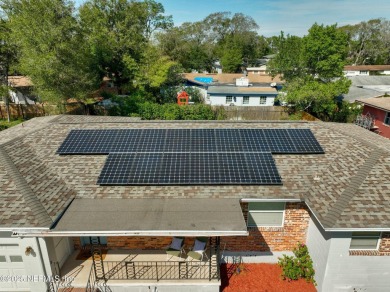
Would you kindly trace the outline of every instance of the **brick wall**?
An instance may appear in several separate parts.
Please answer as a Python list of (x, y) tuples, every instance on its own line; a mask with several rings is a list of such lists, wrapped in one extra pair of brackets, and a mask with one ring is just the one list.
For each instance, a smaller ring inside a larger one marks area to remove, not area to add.
[(379, 250), (380, 255), (390, 255), (390, 232), (386, 232), (382, 233), (382, 238), (380, 243)]
[[(306, 235), (310, 218), (308, 209), (304, 203), (286, 203), (285, 218), (283, 227), (270, 227), (248, 228), (249, 236), (221, 237), (221, 248), (232, 251), (281, 251), (292, 250), (298, 242), (306, 242)], [(173, 237), (107, 237), (107, 248), (112, 249), (165, 249), (170, 243)], [(245, 221), (247, 221), (248, 207), (246, 202), (241, 204)], [(190, 248), (193, 244), (194, 238), (185, 238), (185, 245)], [(73, 239), (75, 249), (80, 249), (80, 241), (78, 237)]]
[[(291, 250), (296, 246), (298, 242), (306, 242), (306, 236), (310, 217), (308, 209), (304, 203), (286, 203), (284, 226), (282, 227), (255, 227), (248, 228), (249, 236), (245, 237), (221, 237), (221, 248), (231, 251), (282, 251)], [(241, 206), (243, 210), (245, 221), (247, 221), (248, 207), (248, 203), (242, 203)]]
[[(167, 248), (170, 244), (172, 240), (172, 237), (116, 237), (112, 236), (107, 238), (107, 248), (112, 249), (137, 249), (152, 250), (154, 249), (159, 250)], [(196, 238), (186, 238), (184, 243), (187, 248), (193, 247), (194, 239)], [(81, 248), (80, 243), (80, 238), (73, 238), (74, 248), (79, 249)]]

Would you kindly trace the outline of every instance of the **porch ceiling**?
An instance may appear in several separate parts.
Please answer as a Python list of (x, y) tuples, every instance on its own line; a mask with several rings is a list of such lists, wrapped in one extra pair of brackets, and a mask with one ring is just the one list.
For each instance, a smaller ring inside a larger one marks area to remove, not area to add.
[(247, 229), (240, 205), (239, 200), (235, 199), (75, 199), (48, 235), (65, 234), (72, 235), (111, 235), (176, 236), (216, 236), (247, 235)]

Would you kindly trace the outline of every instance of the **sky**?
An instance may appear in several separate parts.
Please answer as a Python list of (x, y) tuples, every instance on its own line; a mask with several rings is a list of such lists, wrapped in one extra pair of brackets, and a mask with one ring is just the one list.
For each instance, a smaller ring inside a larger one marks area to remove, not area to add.
[[(210, 14), (216, 12), (221, 12), (242, 13), (250, 16), (257, 22), (260, 27), (258, 33), (265, 36), (279, 35), (281, 31), (294, 35), (301, 36), (305, 35), (310, 27), (316, 22), (320, 24), (330, 25), (337, 23), (339, 27), (348, 24), (354, 24), (376, 18), (384, 17), (388, 19), (388, 14), (390, 10), (390, 0), (283, 0), (159, 0), (155, 1), (162, 3), (165, 9), (165, 14), (173, 16), (174, 24), (177, 26), (185, 22), (189, 22), (200, 21)], [(84, 3), (84, 0), (76, 0), (76, 4)]]

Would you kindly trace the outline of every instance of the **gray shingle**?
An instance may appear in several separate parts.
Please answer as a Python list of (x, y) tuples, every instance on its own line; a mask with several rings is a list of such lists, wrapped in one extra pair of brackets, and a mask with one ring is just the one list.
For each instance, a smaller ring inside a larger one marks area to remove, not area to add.
[[(288, 122), (234, 122), (214, 121), (210, 122), (178, 121), (169, 122), (159, 121), (138, 121), (117, 117), (60, 116), (56, 118), (33, 119), (23, 128), (17, 127), (9, 129), (7, 133), (0, 132), (0, 142), (20, 174), (52, 220), (55, 220), (73, 198), (211, 198), (221, 198), (304, 199), (322, 223), (329, 222), (325, 225), (334, 228), (390, 228), (390, 140), (384, 138), (351, 124)], [(310, 128), (325, 151), (325, 155), (273, 155), (283, 182), (283, 186), (100, 186), (95, 183), (105, 161), (106, 156), (60, 156), (55, 154), (70, 129), (91, 129), (124, 128)], [(0, 165), (0, 197), (4, 200), (0, 207), (0, 226), (40, 226), (33, 213), (21, 194), (21, 189), (27, 189), (16, 184), (4, 166)], [(383, 152), (373, 165), (367, 165), (370, 155), (376, 148)], [(337, 212), (333, 217), (329, 211), (336, 207)], [(353, 180), (359, 180), (359, 185)]]

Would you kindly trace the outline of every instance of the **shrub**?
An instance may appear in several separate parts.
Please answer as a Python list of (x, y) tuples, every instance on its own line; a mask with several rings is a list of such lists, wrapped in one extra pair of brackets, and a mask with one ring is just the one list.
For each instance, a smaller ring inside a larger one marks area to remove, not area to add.
[(212, 107), (208, 105), (198, 104), (194, 105), (180, 106), (176, 104), (170, 103), (172, 104), (167, 103), (162, 105), (154, 103), (146, 102), (139, 105), (139, 114), (143, 120), (214, 120), (221, 117), (221, 112), (214, 111)]
[(307, 246), (304, 244), (299, 244), (293, 251), (295, 256), (291, 256), (283, 255), (283, 257), (279, 259), (278, 264), (282, 269), (282, 278), (289, 281), (293, 280), (297, 280), (301, 278), (305, 279), (308, 282), (312, 283), (316, 285), (314, 278), (315, 273), (312, 260), (309, 254)]
[(18, 119), (20, 120), (14, 120), (10, 122), (9, 122), (6, 120), (0, 120), (0, 131), (3, 130), (7, 129), (20, 123), (22, 123), (22, 120)]

